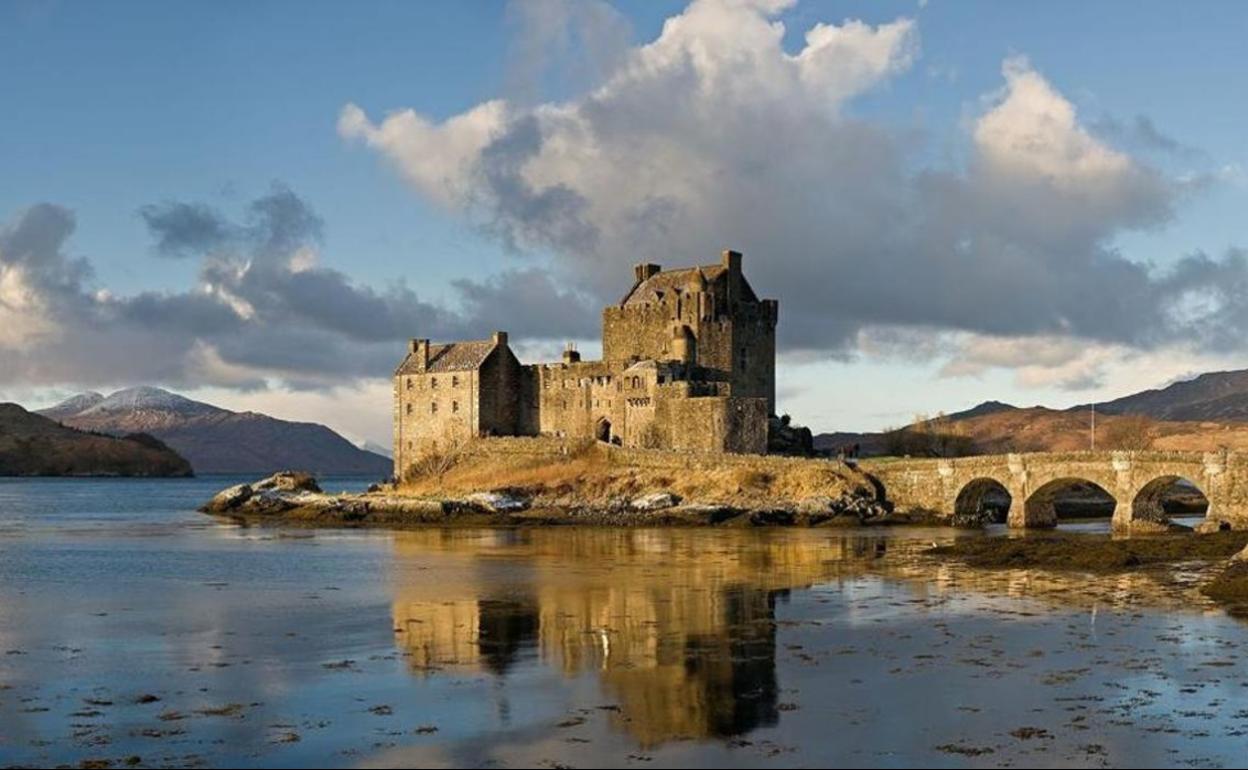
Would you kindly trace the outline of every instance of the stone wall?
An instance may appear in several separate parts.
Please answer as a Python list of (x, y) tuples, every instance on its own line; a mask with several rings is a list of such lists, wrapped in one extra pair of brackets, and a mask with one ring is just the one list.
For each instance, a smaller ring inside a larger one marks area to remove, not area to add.
[[(476, 370), (446, 373), (412, 373), (395, 378), (395, 404), (394, 443), (395, 475), (399, 476), (421, 453), (461, 443), (481, 433), (481, 382)], [(491, 425), (496, 417), (497, 402), (489, 401), (486, 406), (491, 412), (486, 423)], [(483, 367), (483, 373), (492, 379), (498, 376), (493, 368)]]
[(664, 435), (663, 446), (676, 450), (710, 452), (728, 452), (766, 454), (767, 446), (767, 403), (763, 398), (747, 399), (724, 396), (705, 396), (695, 397), (661, 394), (657, 401), (655, 424)]
[(769, 414), (776, 414), (775, 383), (775, 330), (779, 305), (771, 301), (765, 301), (757, 305), (746, 305), (741, 307), (734, 320), (731, 344), (734, 354), (731, 380), (734, 395), (749, 398), (765, 398)]
[(842, 461), (819, 458), (803, 458), (726, 452), (715, 454), (692, 450), (653, 449), (617, 446), (579, 440), (539, 436), (535, 437), (503, 437), (479, 438), (465, 444), (461, 449), (466, 455), (498, 462), (502, 465), (539, 459), (560, 462), (588, 451), (603, 452), (612, 463), (649, 468), (710, 471), (731, 467), (777, 473), (801, 467), (826, 466), (846, 467)]

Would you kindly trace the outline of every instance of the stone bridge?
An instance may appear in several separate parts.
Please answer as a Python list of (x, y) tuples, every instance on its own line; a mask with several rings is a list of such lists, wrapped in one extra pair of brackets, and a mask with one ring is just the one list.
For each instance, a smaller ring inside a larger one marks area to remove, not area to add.
[(1158, 531), (1168, 523), (1161, 500), (1177, 480), (1186, 480), (1199, 489), (1209, 501), (1207, 519), (1226, 522), (1235, 528), (1248, 528), (1248, 455), (1231, 452), (1204, 453), (1200, 452), (1113, 451), (1109, 452), (1038, 453), (979, 456), (949, 459), (912, 459), (864, 460), (859, 467), (877, 480), (882, 496), (902, 511), (924, 511), (946, 516), (977, 513), (986, 493), (1005, 491), (1011, 497), (1007, 521), (1011, 527), (1051, 527), (1056, 525), (1055, 495), (1081, 482), (1095, 483), (1115, 498), (1112, 526), (1117, 531)]

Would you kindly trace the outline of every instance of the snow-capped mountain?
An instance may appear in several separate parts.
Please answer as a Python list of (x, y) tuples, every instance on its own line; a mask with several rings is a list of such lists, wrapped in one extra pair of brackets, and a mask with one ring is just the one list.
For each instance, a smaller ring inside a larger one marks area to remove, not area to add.
[(38, 413), (72, 427), (116, 435), (140, 432), (156, 436), (189, 460), (197, 474), (228, 473), (266, 474), (285, 469), (299, 469), (321, 474), (357, 474), (384, 477), (392, 471), (391, 460), (376, 453), (360, 449), (328, 427), (319, 424), (287, 421), (252, 412), (234, 412), (152, 386), (126, 388), (105, 397), (97, 393), (83, 393)]

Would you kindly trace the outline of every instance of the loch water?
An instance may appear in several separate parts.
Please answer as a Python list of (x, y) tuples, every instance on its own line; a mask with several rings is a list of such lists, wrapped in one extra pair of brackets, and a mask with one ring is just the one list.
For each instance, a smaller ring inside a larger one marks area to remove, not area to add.
[[(925, 556), (931, 544), (980, 535), (937, 529), (578, 529), (381, 531), (249, 528), (196, 513), (194, 508), (234, 478), (177, 480), (0, 480), (0, 767), (109, 761), (116, 766), (872, 766), (1236, 766), (1248, 760), (1248, 625), (1223, 613), (1195, 591), (1203, 567), (1109, 575), (1058, 574), (1033, 570), (979, 572)], [(359, 490), (367, 480), (330, 478), (326, 489)]]

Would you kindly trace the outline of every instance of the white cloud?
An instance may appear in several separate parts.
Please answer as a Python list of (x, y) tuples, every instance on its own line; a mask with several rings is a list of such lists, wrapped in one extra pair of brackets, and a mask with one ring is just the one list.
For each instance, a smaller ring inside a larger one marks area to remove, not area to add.
[(942, 378), (985, 378), (997, 371), (1009, 372), (1015, 388), (1021, 391), (1038, 390), (1074, 391), (1099, 397), (1113, 397), (1147, 388), (1158, 387), (1196, 372), (1242, 368), (1241, 357), (1200, 351), (1190, 344), (1177, 343), (1150, 350), (1142, 350), (1122, 345), (1090, 343), (1069, 337), (1051, 336), (1007, 337), (956, 333), (942, 335), (939, 345), (944, 362), (939, 371)]
[(1203, 344), (1224, 345), (1244, 306), (1222, 287), (1237, 284), (1243, 271), (1236, 258), (1185, 257), (1165, 271), (1135, 262), (1112, 247), (1120, 233), (1164, 225), (1193, 184), (1166, 175), (1087, 131), (1073, 103), (1022, 57), (1002, 63), (1003, 87), (987, 97), (967, 128), (964, 164), (914, 169), (923, 138), (854, 116), (854, 97), (905, 75), (919, 56), (917, 23), (907, 18), (873, 26), (857, 20), (810, 25), (799, 50), (788, 53), (780, 14), (793, 3), (697, 0), (664, 24), (658, 38), (630, 49), (601, 84), (574, 98), (528, 106), (493, 99), (439, 123), (408, 109), (374, 121), (353, 104), (342, 109), (342, 136), (363, 141), (389, 159), (418, 191), (512, 247), (552, 253), (565, 280), (604, 301), (613, 299), (634, 261), (692, 264), (731, 246), (746, 251), (746, 268), (758, 290), (781, 299), (781, 348), (837, 356), (856, 349), (865, 328), (959, 331), (1001, 337), (1057, 336), (1131, 347), (1152, 347), (1196, 334)]
[[(473, 165), (482, 151), (499, 136), (505, 123), (506, 107), (502, 101), (490, 101), (438, 125), (408, 110), (391, 114), (379, 125), (372, 124), (360, 108), (351, 103), (342, 109), (338, 122), (338, 133), (345, 138), (361, 139), (370, 146), (383, 152), (402, 169), (407, 179), (425, 195), (447, 207), (463, 206), (470, 197)], [(428, 151), (436, 146), (437, 152)]]
[(1024, 58), (1015, 56), (1006, 60), (1001, 68), (1006, 84), (997, 103), (977, 120), (974, 129), (975, 146), (983, 160), (994, 172), (1033, 176), (1069, 188), (1114, 184), (1133, 172), (1134, 164), (1127, 156), (1101, 143), (1079, 124), (1074, 105), (1054, 89)]
[(20, 266), (0, 264), (0, 350), (27, 350), (56, 331), (56, 324), (47, 317), (47, 309), (38, 292), (31, 287), (24, 276), (24, 270)]

